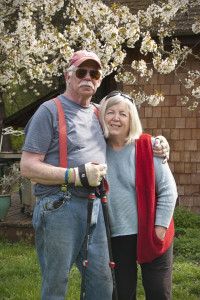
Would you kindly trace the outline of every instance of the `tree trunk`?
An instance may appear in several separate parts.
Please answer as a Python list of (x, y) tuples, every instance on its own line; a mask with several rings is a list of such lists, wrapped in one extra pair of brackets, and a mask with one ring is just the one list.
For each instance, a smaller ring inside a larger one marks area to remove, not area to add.
[[(6, 117), (5, 108), (3, 100), (3, 96), (1, 90), (0, 92), (0, 139), (1, 141), (2, 133), (3, 119)], [(2, 153), (4, 151), (12, 151), (12, 147), (11, 140), (9, 135), (4, 135), (3, 137), (3, 141), (1, 149)]]

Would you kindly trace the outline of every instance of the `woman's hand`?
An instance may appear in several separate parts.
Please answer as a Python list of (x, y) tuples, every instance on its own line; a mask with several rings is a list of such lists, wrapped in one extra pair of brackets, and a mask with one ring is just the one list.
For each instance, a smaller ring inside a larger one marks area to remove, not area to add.
[(165, 236), (167, 229), (168, 228), (164, 228), (166, 227), (156, 225), (155, 227), (155, 231), (157, 236), (160, 240), (163, 240)]

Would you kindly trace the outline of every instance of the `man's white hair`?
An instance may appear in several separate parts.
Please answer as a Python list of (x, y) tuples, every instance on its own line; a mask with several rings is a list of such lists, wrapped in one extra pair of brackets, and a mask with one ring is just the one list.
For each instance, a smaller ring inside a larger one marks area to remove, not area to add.
[(66, 71), (67, 71), (69, 76), (73, 75), (72, 74), (72, 72), (76, 67), (76, 66), (72, 64)]

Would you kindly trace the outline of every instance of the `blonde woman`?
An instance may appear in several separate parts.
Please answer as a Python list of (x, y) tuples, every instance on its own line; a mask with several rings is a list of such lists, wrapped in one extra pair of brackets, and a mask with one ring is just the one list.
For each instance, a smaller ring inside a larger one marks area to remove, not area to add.
[(142, 272), (142, 280), (147, 300), (168, 300), (172, 299), (172, 275), (173, 239), (174, 230), (172, 218), (177, 197), (177, 191), (175, 181), (167, 163), (163, 164), (161, 158), (153, 156), (152, 148), (156, 140), (151, 136), (142, 134), (142, 127), (135, 104), (130, 95), (119, 91), (113, 91), (106, 96), (101, 102), (100, 111), (100, 119), (105, 137), (107, 142), (107, 149), (106, 158), (108, 167), (106, 177), (109, 185), (108, 200), (109, 215), (111, 230), (111, 240), (114, 260), (116, 264), (115, 268), (118, 296), (120, 300), (131, 300), (136, 299), (137, 283), (137, 262), (140, 264)]

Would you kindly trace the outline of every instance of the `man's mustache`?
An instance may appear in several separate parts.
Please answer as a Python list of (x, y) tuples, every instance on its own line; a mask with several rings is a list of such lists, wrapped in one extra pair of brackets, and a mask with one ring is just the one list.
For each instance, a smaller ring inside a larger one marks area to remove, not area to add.
[(79, 87), (84, 86), (90, 86), (93, 90), (94, 88), (94, 86), (92, 82), (90, 81), (83, 80), (82, 82), (81, 80), (81, 84), (80, 82)]

